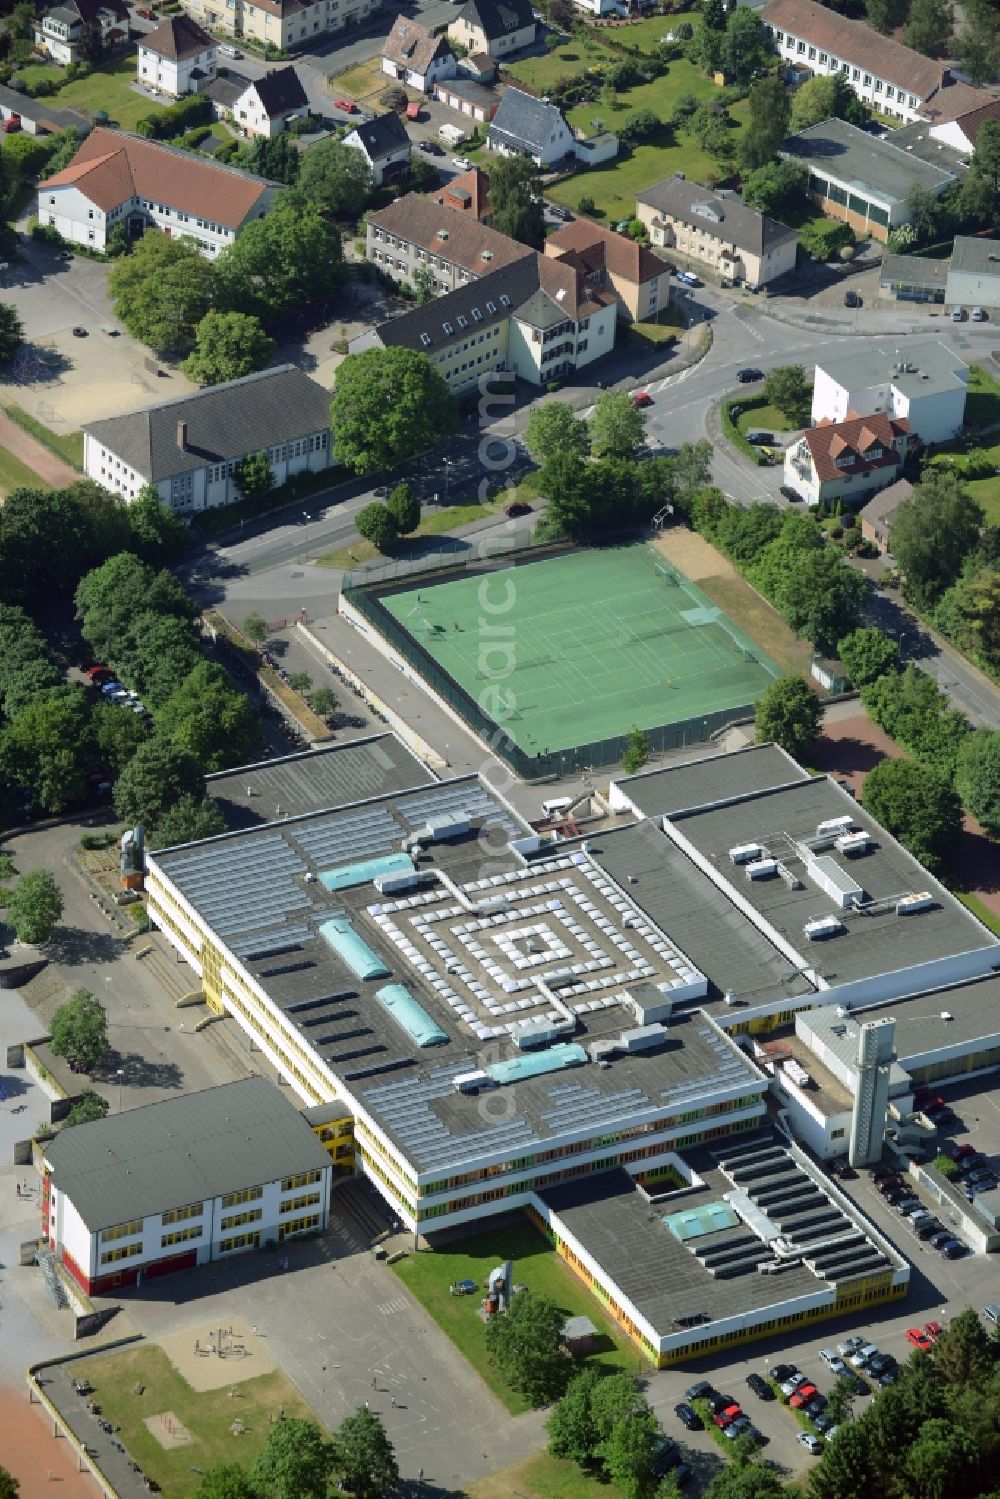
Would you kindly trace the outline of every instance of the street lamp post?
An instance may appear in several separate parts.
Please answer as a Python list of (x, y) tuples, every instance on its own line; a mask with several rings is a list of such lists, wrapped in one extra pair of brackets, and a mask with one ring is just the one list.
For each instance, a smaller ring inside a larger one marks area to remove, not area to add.
[(118, 1112), (121, 1113), (122, 1109), (122, 1091), (125, 1072), (125, 1068), (117, 1068), (117, 1074), (119, 1086), (118, 1105)]

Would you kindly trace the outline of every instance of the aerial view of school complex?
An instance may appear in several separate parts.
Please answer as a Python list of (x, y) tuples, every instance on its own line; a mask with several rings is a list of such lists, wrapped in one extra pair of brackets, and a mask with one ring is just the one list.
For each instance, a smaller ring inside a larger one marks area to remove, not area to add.
[(994, 0), (6, 0), (0, 6), (0, 1499), (1000, 1499), (1000, 9)]

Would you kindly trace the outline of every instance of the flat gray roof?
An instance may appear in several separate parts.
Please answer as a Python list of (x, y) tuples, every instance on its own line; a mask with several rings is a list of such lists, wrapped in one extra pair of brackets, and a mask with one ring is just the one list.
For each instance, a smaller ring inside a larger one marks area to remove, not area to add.
[(916, 255), (887, 255), (883, 257), (879, 275), (880, 285), (898, 284), (943, 290), (946, 284), (950, 260), (932, 260)]
[(752, 745), (730, 753), (720, 753), (638, 774), (616, 778), (616, 784), (643, 816), (658, 817), (697, 807), (711, 805), (763, 791), (769, 788), (808, 778), (808, 773), (775, 744)]
[(899, 1066), (909, 1071), (924, 1065), (924, 1058), (945, 1048), (971, 1048), (979, 1044), (984, 1051), (1000, 1047), (1000, 977), (988, 976), (967, 983), (871, 1007), (852, 1006), (848, 1016), (837, 1016), (836, 1007), (824, 1007), (796, 1016), (797, 1029), (811, 1031), (847, 1065), (856, 1066), (859, 1025), (891, 1017), (895, 1022), (895, 1050)]
[(821, 356), (816, 365), (840, 385), (850, 390), (890, 383), (911, 397), (964, 387), (967, 382), (967, 363), (938, 339), (908, 342), (902, 347), (888, 339), (865, 338), (861, 347), (850, 352)]
[(791, 136), (783, 142), (779, 154), (799, 160), (813, 172), (830, 178), (845, 188), (890, 204), (905, 202), (910, 187), (917, 186), (936, 193), (956, 179), (955, 173), (928, 162), (843, 120), (827, 119)]
[[(661, 926), (708, 977), (711, 987), (710, 1000), (696, 1002), (717, 1018), (733, 1017), (740, 1007), (757, 1006), (788, 996), (813, 994), (813, 985), (682, 851), (649, 821), (606, 832), (588, 833), (586, 840), (596, 864), (608, 872), (657, 925)], [(731, 990), (738, 1008), (727, 1005), (722, 997)]]
[(254, 1076), (192, 1094), (157, 1102), (62, 1131), (44, 1147), (44, 1156), (53, 1169), (53, 1185), (68, 1196), (91, 1232), (284, 1178), (306, 1170), (329, 1167), (330, 1157), (295, 1105), (264, 1077)]
[(208, 776), (205, 789), (219, 805), (229, 830), (248, 828), (281, 818), (299, 816), (323, 809), (335, 808), (362, 799), (435, 783), (435, 777), (394, 734), (386, 733), (341, 745), (334, 744)]
[[(746, 1239), (750, 1250), (763, 1244), (748, 1220), (741, 1219), (736, 1225), (680, 1241), (663, 1220), (677, 1213), (697, 1214), (698, 1210), (721, 1202), (734, 1191), (734, 1179), (719, 1167), (726, 1158), (724, 1146), (712, 1153), (702, 1148), (682, 1155), (705, 1185), (668, 1195), (652, 1204), (622, 1168), (591, 1175), (542, 1191), (541, 1198), (611, 1278), (661, 1338), (687, 1332), (693, 1340), (707, 1335), (710, 1322), (758, 1312), (765, 1316), (769, 1308), (831, 1288), (836, 1283), (799, 1262), (778, 1275), (761, 1275), (751, 1266), (743, 1274), (713, 1277), (696, 1253), (722, 1249)], [(796, 1239), (795, 1217), (827, 1213), (826, 1235), (849, 1237), (854, 1229), (867, 1241), (857, 1246), (857, 1254), (881, 1253), (867, 1237), (867, 1231), (826, 1195), (822, 1175), (807, 1172), (790, 1152), (780, 1164), (790, 1184), (798, 1184), (814, 1205), (786, 1219), (789, 1238)], [(732, 1151), (742, 1151), (758, 1143), (763, 1151), (777, 1144), (771, 1135), (732, 1138)], [(759, 1206), (777, 1228), (783, 1215), (778, 1208)], [(683, 1325), (681, 1319), (701, 1319), (705, 1327)], [(741, 1190), (754, 1192), (749, 1183)]]
[[(835, 985), (920, 964), (929, 960), (994, 945), (997, 940), (938, 882), (843, 790), (824, 775), (720, 808), (682, 814), (673, 819), (672, 827), (708, 861), (720, 879), (731, 885), (829, 984)], [(853, 860), (831, 849), (821, 850), (863, 886), (871, 915), (839, 910), (831, 897), (810, 876), (795, 849), (796, 842), (814, 834), (820, 823), (849, 815), (855, 828), (869, 833), (871, 851)], [(800, 877), (801, 889), (789, 889), (782, 877), (749, 880), (743, 867), (731, 864), (729, 849), (757, 842)], [(841, 918), (847, 930), (825, 941), (809, 941), (802, 930), (806, 922), (833, 914)], [(927, 891), (933, 896), (933, 907), (910, 916), (896, 916), (894, 906), (897, 897)]]
[(958, 235), (955, 239), (951, 263), (952, 272), (1000, 277), (1000, 239)]

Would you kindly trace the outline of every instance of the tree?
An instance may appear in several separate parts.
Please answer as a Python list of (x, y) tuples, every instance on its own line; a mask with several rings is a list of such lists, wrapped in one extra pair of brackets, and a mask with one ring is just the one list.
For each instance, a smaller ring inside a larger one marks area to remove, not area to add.
[(536, 463), (542, 466), (556, 453), (567, 453), (583, 459), (590, 455), (590, 439), (586, 423), (577, 418), (573, 407), (566, 402), (546, 401), (533, 407), (523, 438), (524, 445)]
[(977, 543), (984, 516), (982, 509), (962, 486), (958, 478), (946, 469), (925, 468), (913, 494), (898, 506), (890, 531), (890, 549), (904, 575), (904, 590), (921, 608), (935, 601), (959, 576), (965, 559)]
[(915, 1440), (902, 1455), (902, 1468), (908, 1491), (922, 1499), (961, 1499), (970, 1492), (974, 1473), (979, 1464), (980, 1456), (976, 1442), (970, 1434), (945, 1419), (931, 1419), (923, 1425)]
[(246, 313), (209, 311), (195, 328), (195, 348), (181, 366), (188, 378), (204, 385), (212, 385), (240, 378), (262, 369), (267, 365), (274, 351), (274, 341), (265, 334), (257, 318)]
[(950, 1321), (936, 1343), (933, 1355), (935, 1367), (947, 1385), (954, 1390), (984, 1383), (996, 1361), (996, 1347), (985, 1330), (975, 1310), (967, 1307)]
[(956, 789), (963, 803), (989, 835), (1000, 838), (1000, 732), (986, 728), (977, 728), (965, 737), (958, 751), (955, 783)]
[(973, 176), (986, 182), (994, 194), (1000, 193), (1000, 121), (993, 119), (985, 119), (980, 126), (975, 145), (970, 171)]
[(526, 1290), (515, 1295), (505, 1313), (491, 1317), (485, 1327), (486, 1350), (491, 1363), (509, 1387), (527, 1398), (536, 1406), (547, 1403), (563, 1392), (573, 1366), (562, 1350), (562, 1329), (565, 1318), (559, 1307), (547, 1297)]
[(946, 779), (935, 770), (910, 759), (887, 759), (878, 763), (866, 776), (861, 803), (882, 824), (922, 863), (932, 872), (936, 872), (957, 844), (962, 832), (961, 807), (957, 795)]
[(908, 21), (904, 33), (905, 45), (932, 58), (940, 55), (942, 46), (951, 35), (954, 19), (953, 11), (949, 0), (912, 0)]
[(294, 137), (287, 131), (271, 138), (260, 136), (240, 149), (235, 164), (246, 172), (288, 185), (295, 183), (299, 175), (303, 158), (296, 145)]
[(332, 137), (315, 144), (304, 156), (296, 186), (296, 196), (323, 213), (354, 220), (360, 216), (372, 186), (371, 171), (363, 152), (346, 145), (340, 140)]
[(78, 988), (72, 995), (69, 1001), (55, 1010), (50, 1024), (51, 1048), (54, 1054), (66, 1058), (72, 1070), (89, 1072), (108, 1054), (107, 1017), (103, 1008), (95, 996), (84, 988)]
[(869, 119), (869, 110), (853, 91), (844, 74), (839, 72), (831, 75), (817, 74), (808, 79), (796, 89), (791, 106), (791, 126), (794, 131), (799, 131), (828, 118), (840, 118), (859, 126)]
[(777, 408), (786, 418), (790, 426), (797, 427), (804, 424), (808, 419), (810, 403), (810, 386), (804, 367), (798, 364), (777, 367), (768, 372), (764, 386), (764, 395), (767, 402)]
[(200, 799), (185, 792), (148, 833), (147, 844), (151, 849), (160, 849), (203, 840), (217, 836), (226, 831), (225, 819), (217, 803), (207, 796)]
[(897, 643), (876, 627), (860, 627), (837, 643), (837, 653), (853, 686), (858, 690), (882, 676), (898, 671), (899, 666), (899, 648)]
[(236, 485), (242, 497), (253, 503), (262, 502), (273, 492), (275, 482), (274, 473), (269, 464), (266, 452), (262, 450), (248, 456), (236, 465), (234, 476)]
[(555, 1407), (546, 1424), (549, 1436), (548, 1449), (554, 1457), (571, 1460), (582, 1466), (591, 1460), (598, 1440), (591, 1407), (592, 1398), (602, 1378), (598, 1370), (586, 1367), (572, 1378), (563, 1397)]
[(176, 748), (192, 756), (204, 772), (214, 772), (233, 765), (245, 764), (254, 757), (260, 745), (260, 721), (256, 711), (243, 691), (234, 686), (223, 667), (202, 659), (163, 704), (157, 715), (157, 732), (171, 741)]
[(109, 1109), (108, 1100), (94, 1090), (89, 1088), (82, 1091), (63, 1122), (63, 1129), (96, 1121), (107, 1116)]
[(839, 553), (831, 549), (816, 549), (796, 556), (793, 565), (782, 579), (775, 595), (775, 602), (791, 628), (802, 637), (812, 641), (821, 653), (831, 653), (835, 648), (836, 642), (859, 624), (863, 602), (869, 585), (865, 577), (848, 565)]
[(358, 1499), (380, 1499), (395, 1492), (399, 1479), (399, 1471), (392, 1445), (380, 1417), (366, 1406), (344, 1419), (336, 1433), (336, 1467), (343, 1488)]
[(947, 1180), (954, 1181), (958, 1179), (959, 1175), (958, 1164), (949, 1155), (941, 1154), (934, 1158), (931, 1164), (936, 1172)]
[(108, 658), (121, 675), (149, 706), (156, 707), (164, 702), (202, 659), (195, 632), (187, 619), (146, 610), (132, 618), (116, 645), (112, 644)]
[(289, 190), (281, 194), (270, 214), (251, 221), (242, 230), (238, 238), (223, 251), (216, 264), (220, 301), (228, 310), (255, 314), (266, 323), (311, 303), (323, 303), (341, 283), (343, 273), (341, 236), (316, 206), (301, 204)]
[(115, 784), (113, 795), (114, 805), (119, 817), (130, 826), (137, 825), (152, 828), (160, 826), (169, 811), (187, 793), (200, 803), (205, 793), (203, 773), (193, 756), (178, 748), (161, 734), (157, 733), (138, 748), (131, 761), (126, 765)]
[(112, 704), (100, 703), (94, 707), (91, 719), (93, 739), (98, 759), (113, 773), (117, 774), (132, 757), (140, 744), (146, 740), (151, 732), (147, 722), (140, 716)]
[[(652, 109), (644, 108), (629, 114), (618, 130), (619, 142), (631, 147), (661, 134), (665, 129), (658, 115)], [(662, 139), (661, 144), (667, 144), (667, 139)], [(645, 234), (645, 225), (642, 230)]]
[(787, 134), (791, 115), (791, 102), (788, 90), (779, 74), (769, 74), (754, 82), (749, 92), (749, 117), (740, 138), (739, 157), (741, 168), (745, 170), (759, 169), (773, 160), (781, 143)]
[(490, 202), (493, 228), (537, 250), (543, 250), (545, 239), (544, 209), (538, 171), (529, 158), (522, 156), (500, 156), (490, 164)]
[(338, 702), (336, 695), (329, 687), (323, 686), (314, 691), (310, 697), (310, 707), (319, 717), (329, 720), (336, 713)]
[(957, 38), (956, 53), (976, 85), (1000, 82), (1000, 29), (996, 24), (996, 11), (992, 0), (963, 0), (964, 25)]
[(192, 1499), (258, 1499), (258, 1495), (251, 1482), (248, 1472), (239, 1463), (225, 1463), (205, 1470), (198, 1487), (193, 1493)]
[(253, 612), (244, 619), (242, 627), (243, 634), (256, 645), (263, 645), (267, 639), (269, 633), (266, 620), (258, 612)]
[(252, 1486), (263, 1499), (326, 1499), (329, 1483), (336, 1467), (337, 1453), (334, 1445), (326, 1441), (318, 1425), (305, 1419), (293, 1418), (278, 1421), (270, 1430), (263, 1450), (253, 1463), (251, 1474)]
[(425, 305), (435, 299), (437, 293), (435, 283), (426, 261), (421, 261), (417, 266), (414, 273), (413, 282), (418, 304)]
[(99, 659), (116, 656), (116, 643), (122, 639), (137, 616), (146, 612), (172, 616), (184, 621), (194, 620), (198, 608), (166, 569), (158, 573), (131, 553), (125, 552), (111, 557), (102, 565), (90, 571), (81, 580), (75, 592), (76, 618), (81, 621), (81, 632)]
[(747, 174), (743, 180), (742, 195), (747, 205), (769, 216), (774, 216), (791, 210), (804, 194), (808, 175), (801, 165), (792, 161), (782, 160), (777, 162), (770, 162)]
[(655, 1414), (647, 1407), (616, 1423), (608, 1436), (600, 1445), (597, 1450), (610, 1479), (628, 1499), (651, 1499), (655, 1486), (654, 1467), (658, 1444), (662, 1438), (661, 1428)]
[(626, 775), (636, 774), (649, 760), (651, 749), (651, 742), (648, 735), (644, 731), (634, 728), (626, 735), (626, 744), (622, 759), (622, 768)]
[(766, 688), (755, 707), (755, 737), (758, 743), (772, 740), (794, 757), (804, 754), (817, 735), (822, 715), (821, 705), (815, 694), (802, 678), (788, 676), (776, 680)]
[(364, 539), (369, 541), (381, 552), (388, 550), (397, 539), (398, 535), (395, 521), (386, 504), (376, 501), (364, 507), (355, 518), (355, 524), (359, 533)]
[(31, 0), (20, 0), (12, 8), (8, 22), (8, 30), (12, 38), (20, 40), (32, 40), (35, 17), (35, 7)]
[(910, 664), (901, 672), (884, 676), (863, 688), (861, 694), (862, 701), (873, 720), (915, 757), (935, 769), (950, 783), (954, 777), (959, 750), (971, 727), (963, 714), (950, 706), (948, 698), (931, 676)]
[(8, 303), (0, 303), (0, 363), (8, 363), (24, 343), (23, 327), (15, 307)]
[(37, 800), (47, 813), (57, 814), (86, 797), (86, 777), (93, 749), (90, 706), (81, 688), (73, 684), (47, 687), (17, 712), (0, 737), (0, 765), (11, 781), (30, 786)]
[(852, 1380), (848, 1377), (843, 1376), (835, 1380), (828, 1397), (827, 1410), (833, 1423), (838, 1425), (852, 1418), (855, 1393)]
[(211, 307), (214, 293), (214, 269), (188, 239), (171, 237), (149, 230), (136, 245), (131, 254), (117, 261), (107, 280), (116, 315), (134, 337), (164, 355), (174, 357), (187, 353), (195, 341), (195, 330)]
[(606, 389), (599, 397), (588, 425), (594, 451), (597, 455), (631, 459), (644, 442), (646, 421), (645, 412), (631, 402), (627, 393), (617, 393)]
[(387, 497), (386, 506), (394, 521), (398, 535), (406, 535), (415, 531), (420, 523), (421, 510), (419, 497), (408, 483), (402, 482), (394, 487)]
[(909, 10), (910, 0), (864, 0), (867, 21), (876, 30), (885, 35), (889, 35), (905, 22)]
[(457, 418), (457, 406), (440, 371), (423, 354), (407, 348), (395, 347), (387, 349), (373, 349), (345, 358), (337, 369), (331, 411), (335, 459), (359, 474), (382, 472), (426, 450), (441, 436), (453, 431)]
[(25, 874), (19, 879), (7, 903), (6, 918), (20, 942), (33, 945), (42, 944), (49, 939), (63, 912), (63, 899), (53, 875), (45, 870), (36, 870)]
[(288, 680), (290, 685), (293, 690), (303, 695), (307, 694), (311, 690), (312, 684), (312, 679), (309, 673), (302, 671), (298, 671), (291, 674)]
[(758, 70), (770, 64), (773, 59), (773, 50), (768, 31), (759, 14), (747, 5), (740, 4), (729, 10), (718, 60), (728, 85), (746, 86)]
[[(160, 497), (155, 487), (150, 484), (143, 484), (135, 497), (124, 510), (128, 526), (128, 547), (142, 560), (152, 564), (169, 565), (179, 560), (190, 544), (190, 535), (182, 520)], [(108, 551), (116, 551), (118, 547), (108, 547)]]

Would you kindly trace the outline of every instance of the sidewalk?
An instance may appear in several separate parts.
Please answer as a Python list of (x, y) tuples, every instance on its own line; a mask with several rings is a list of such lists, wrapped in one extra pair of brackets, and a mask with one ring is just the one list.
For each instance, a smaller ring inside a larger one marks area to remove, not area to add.
[(81, 475), (48, 450), (15, 423), (0, 410), (0, 444), (46, 482), (56, 488), (62, 488), (79, 480)]

